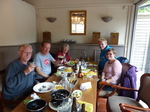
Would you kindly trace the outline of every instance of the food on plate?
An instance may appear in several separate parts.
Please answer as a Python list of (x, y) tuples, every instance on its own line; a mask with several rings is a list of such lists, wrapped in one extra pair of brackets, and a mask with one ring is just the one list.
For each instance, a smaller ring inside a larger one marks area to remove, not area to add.
[(89, 72), (91, 70), (87, 68), (85, 69), (83, 69), (82, 72), (85, 73)]
[(39, 83), (34, 86), (33, 89), (35, 92), (44, 93), (52, 91), (54, 88), (55, 87), (53, 83), (49, 82), (41, 82), (43, 83)]
[(97, 63), (93, 62), (89, 62), (88, 61), (87, 66), (97, 66)]
[(64, 72), (68, 72), (69, 73), (73, 72), (72, 68), (71, 67), (67, 67), (64, 71)]
[(58, 71), (54, 74), (57, 75), (59, 75), (57, 76), (61, 75), (61, 71)]
[(78, 99), (82, 96), (82, 91), (80, 90), (74, 90), (72, 94), (72, 97), (74, 97)]
[(77, 82), (77, 79), (73, 78), (69, 78), (68, 80), (74, 87)]
[(74, 66), (76, 62), (77, 61), (70, 61), (66, 64), (69, 66)]
[(51, 89), (53, 87), (48, 87), (45, 85), (43, 85), (37, 90), (42, 91), (46, 91)]
[(55, 85), (55, 86), (54, 90), (61, 89), (63, 89), (63, 86), (61, 85)]
[(97, 75), (97, 73), (92, 71), (88, 71), (90, 72), (87, 72), (87, 76), (88, 74), (93, 75)]

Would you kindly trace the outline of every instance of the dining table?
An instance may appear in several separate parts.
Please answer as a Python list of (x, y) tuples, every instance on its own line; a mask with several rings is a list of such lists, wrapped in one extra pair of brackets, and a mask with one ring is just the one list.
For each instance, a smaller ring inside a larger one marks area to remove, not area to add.
[[(91, 82), (91, 86), (93, 86), (89, 89), (82, 90), (83, 93), (80, 99), (79, 100), (92, 104), (93, 104), (93, 112), (96, 112), (96, 106), (97, 90), (97, 76), (93, 76), (95, 77), (86, 78), (82, 78), (84, 77), (80, 78), (76, 77), (77, 81), (78, 80), (76, 84), (72, 90), (72, 91), (75, 90), (81, 90), (80, 87), (81, 84), (87, 82)], [(49, 92), (43, 93), (39, 93), (34, 91), (34, 92), (31, 93), (31, 94), (36, 93), (38, 96), (46, 101), (47, 105), (44, 110), (43, 112), (56, 112), (56, 110), (54, 110), (51, 108), (50, 107), (51, 96), (50, 95), (51, 91)], [(28, 110), (26, 109), (26, 105), (23, 100), (18, 106), (11, 111), (12, 112), (28, 112)], [(45, 82), (57, 82), (61, 81), (62, 77), (54, 74), (55, 75), (50, 76)], [(24, 100), (27, 100), (32, 99), (30, 94), (29, 96)]]

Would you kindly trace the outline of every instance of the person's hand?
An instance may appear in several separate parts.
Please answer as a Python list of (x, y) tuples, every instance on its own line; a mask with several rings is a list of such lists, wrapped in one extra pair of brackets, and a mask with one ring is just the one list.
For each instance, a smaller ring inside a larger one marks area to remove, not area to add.
[(30, 63), (30, 66), (29, 64), (28, 69), (31, 71), (29, 72), (34, 71), (35, 67), (36, 67), (34, 63)]
[(104, 79), (102, 79), (100, 80), (105, 82), (107, 80)]
[(60, 65), (62, 60), (56, 60), (56, 62), (55, 60), (53, 64), (58, 65), (59, 63)]
[(26, 75), (33, 71), (34, 71), (35, 67), (36, 67), (34, 63), (30, 63), (30, 64), (24, 71), (24, 72)]

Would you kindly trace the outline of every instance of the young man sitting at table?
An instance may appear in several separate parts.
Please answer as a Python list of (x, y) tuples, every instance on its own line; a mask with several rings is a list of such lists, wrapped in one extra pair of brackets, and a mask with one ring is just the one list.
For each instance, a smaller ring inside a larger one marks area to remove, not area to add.
[(2, 93), (3, 98), (7, 100), (22, 100), (28, 96), (33, 90), (33, 86), (39, 82), (35, 80), (35, 75), (34, 68), (35, 70), (35, 65), (31, 63), (28, 63), (29, 59), (30, 60), (32, 53), (33, 50), (31, 45), (28, 44), (24, 44), (19, 47), (18, 52), (19, 58), (15, 60), (9, 64), (6, 70), (5, 81), (5, 82)]
[(51, 62), (54, 64), (58, 64), (62, 61), (58, 60), (56, 61), (49, 52), (50, 52), (51, 45), (49, 41), (43, 41), (41, 45), (41, 51), (36, 54), (34, 60), (34, 62), (36, 66), (36, 71), (39, 75), (38, 78), (44, 80), (48, 78), (51, 74)]
[(111, 48), (108, 44), (106, 39), (104, 38), (102, 38), (98, 40), (98, 45), (101, 51), (100, 54), (98, 67), (99, 77), (100, 79), (101, 75), (101, 74), (104, 68), (105, 63), (109, 60), (106, 58), (106, 51), (110, 48)]

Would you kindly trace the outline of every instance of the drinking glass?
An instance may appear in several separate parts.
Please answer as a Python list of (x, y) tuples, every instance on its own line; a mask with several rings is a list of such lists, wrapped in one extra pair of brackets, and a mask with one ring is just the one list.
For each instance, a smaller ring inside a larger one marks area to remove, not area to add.
[(58, 55), (58, 59), (61, 60), (65, 59), (64, 58), (64, 56)]
[(72, 101), (70, 101), (71, 99), (69, 97), (68, 101), (64, 101), (58, 106), (57, 111), (58, 112), (71, 112), (71, 107)]

